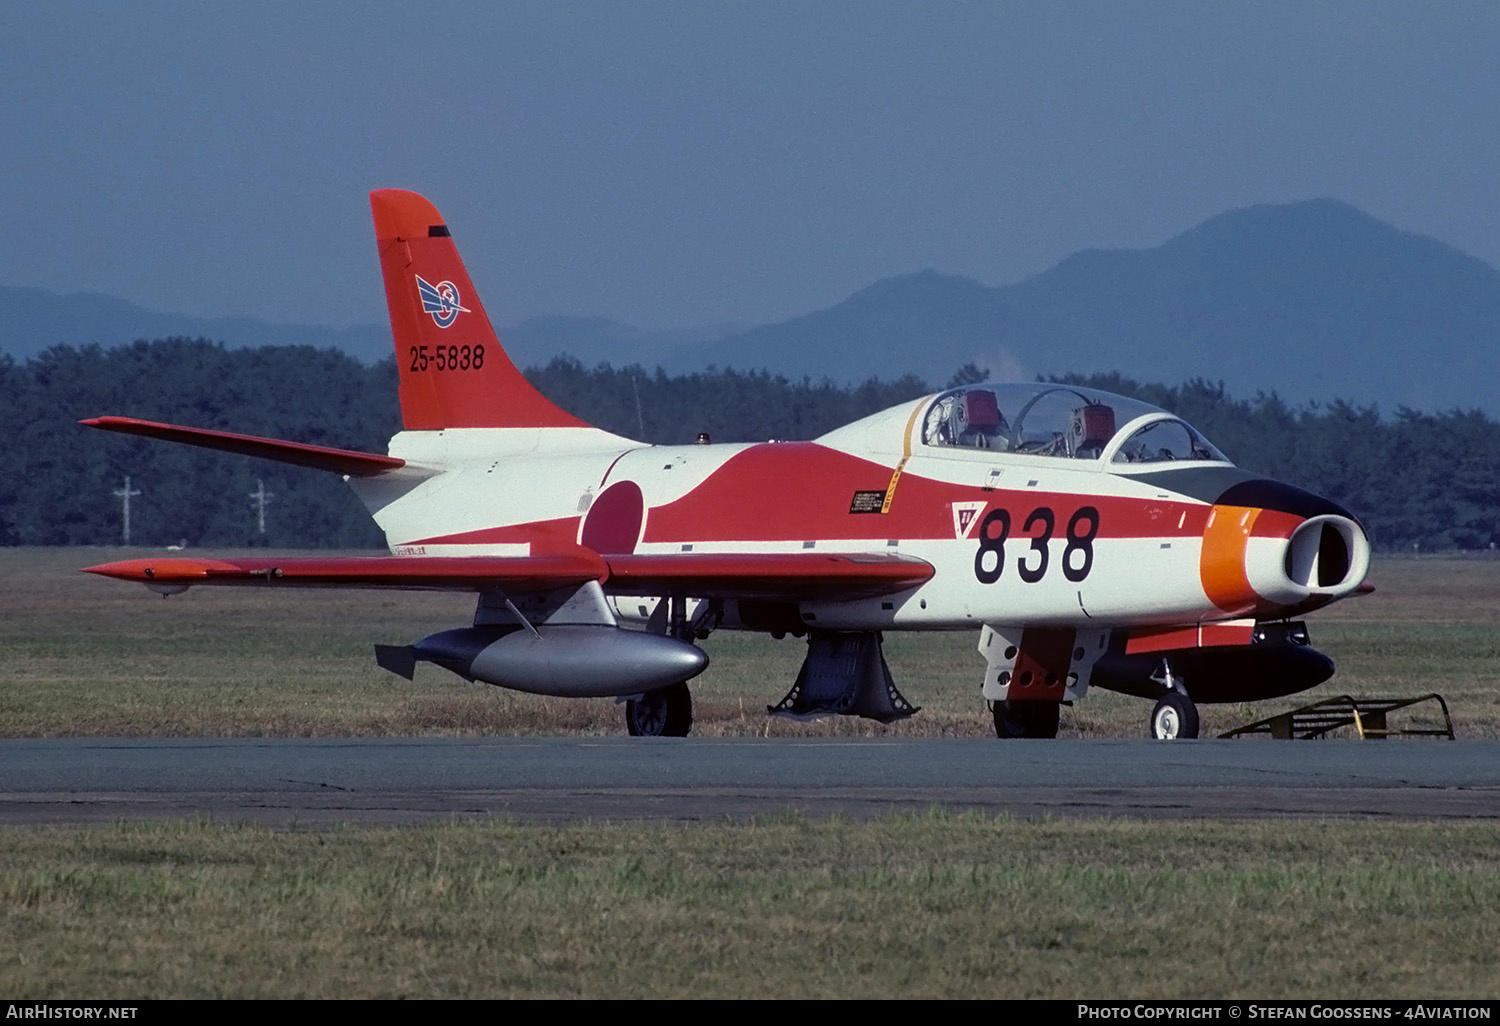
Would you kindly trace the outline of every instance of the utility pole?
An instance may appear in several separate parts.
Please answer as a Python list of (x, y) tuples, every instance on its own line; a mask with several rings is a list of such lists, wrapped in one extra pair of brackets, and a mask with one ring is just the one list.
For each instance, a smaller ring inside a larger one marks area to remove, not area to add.
[(138, 496), (143, 493), (139, 490), (131, 490), (131, 478), (127, 475), (124, 479), (124, 489), (117, 489), (112, 493), (122, 499), (123, 543), (126, 547), (131, 544), (131, 530), (130, 501), (132, 496)]
[(258, 532), (260, 536), (265, 537), (266, 508), (274, 497), (274, 493), (269, 493), (265, 490), (263, 479), (257, 479), (258, 488), (255, 492), (249, 493), (249, 497), (253, 500), (257, 515)]

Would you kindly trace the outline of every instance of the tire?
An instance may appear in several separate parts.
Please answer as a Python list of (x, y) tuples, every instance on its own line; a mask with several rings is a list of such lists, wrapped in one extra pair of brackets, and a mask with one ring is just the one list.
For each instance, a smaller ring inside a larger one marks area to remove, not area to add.
[(1148, 736), (1157, 740), (1195, 739), (1199, 734), (1199, 716), (1195, 705), (1185, 694), (1171, 690), (1158, 701), (1151, 715)]
[(627, 701), (625, 712), (627, 730), (631, 736), (684, 737), (688, 735), (692, 724), (692, 701), (687, 682), (680, 682)]
[(992, 703), (996, 737), (1003, 739), (1012, 738), (1051, 739), (1057, 736), (1060, 714), (1060, 703), (1043, 701), (1012, 702), (1005, 700)]

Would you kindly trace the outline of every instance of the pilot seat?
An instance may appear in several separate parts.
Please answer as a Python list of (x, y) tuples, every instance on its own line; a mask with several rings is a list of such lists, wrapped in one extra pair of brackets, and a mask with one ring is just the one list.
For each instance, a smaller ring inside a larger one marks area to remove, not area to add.
[(1006, 441), (1004, 433), (1007, 428), (1005, 419), (999, 407), (995, 393), (986, 389), (974, 389), (961, 394), (959, 402), (955, 404), (951, 416), (951, 435), (959, 446), (979, 448), (1006, 448)]
[(1074, 410), (1070, 427), (1071, 442), (1074, 455), (1081, 458), (1097, 458), (1116, 432), (1116, 418), (1114, 409), (1106, 404), (1091, 403)]

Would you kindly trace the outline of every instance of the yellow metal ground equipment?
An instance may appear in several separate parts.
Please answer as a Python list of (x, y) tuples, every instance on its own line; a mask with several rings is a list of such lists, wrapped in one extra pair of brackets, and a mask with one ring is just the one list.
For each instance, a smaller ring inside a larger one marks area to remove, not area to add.
[[(1431, 736), (1455, 739), (1446, 702), (1439, 694), (1431, 693), (1413, 698), (1354, 698), (1345, 694), (1258, 721), (1222, 734), (1221, 739), (1267, 733), (1277, 739), (1304, 739), (1321, 737), (1335, 729), (1353, 726), (1360, 738), (1382, 739), (1393, 736)], [(1435, 701), (1440, 708), (1445, 726), (1438, 728), (1415, 727), (1393, 728), (1388, 725), (1388, 714), (1428, 701)]]

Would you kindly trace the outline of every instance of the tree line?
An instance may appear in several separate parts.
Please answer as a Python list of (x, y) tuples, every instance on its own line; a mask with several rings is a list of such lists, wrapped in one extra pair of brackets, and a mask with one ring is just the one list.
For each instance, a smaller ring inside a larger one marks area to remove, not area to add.
[[(109, 545), (121, 543), (124, 480), (130, 477), (132, 545), (380, 548), (385, 543), (361, 505), (335, 475), (79, 427), (79, 419), (109, 413), (380, 453), (399, 426), (394, 362), (367, 366), (336, 350), (294, 346), (236, 350), (208, 340), (173, 338), (113, 348), (60, 346), (22, 363), (0, 354), (0, 529), (2, 545)], [(1241, 466), (1327, 495), (1359, 514), (1379, 550), (1487, 549), (1500, 541), (1500, 433), (1495, 422), (1472, 410), (1432, 414), (1398, 408), (1391, 416), (1343, 401), (1293, 408), (1271, 393), (1233, 399), (1220, 383), (1197, 380), (1172, 386), (1099, 375), (1060, 380), (1141, 398), (1185, 417)], [(557, 405), (606, 430), (652, 443), (682, 444), (707, 431), (716, 442), (811, 438), (860, 417), (952, 384), (983, 380), (985, 372), (972, 364), (959, 369), (949, 382), (929, 383), (910, 376), (846, 386), (755, 371), (716, 369), (678, 376), (638, 367), (586, 366), (564, 357), (526, 373)], [(256, 493), (269, 495), (264, 534), (259, 530)]]

